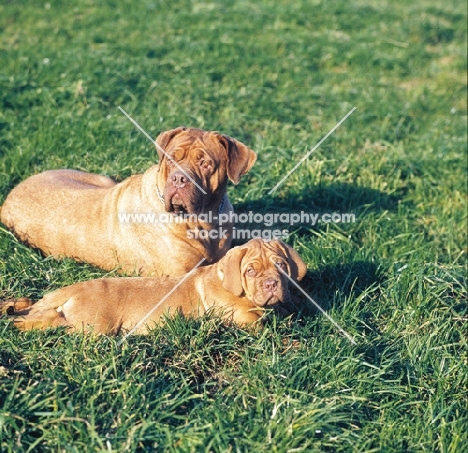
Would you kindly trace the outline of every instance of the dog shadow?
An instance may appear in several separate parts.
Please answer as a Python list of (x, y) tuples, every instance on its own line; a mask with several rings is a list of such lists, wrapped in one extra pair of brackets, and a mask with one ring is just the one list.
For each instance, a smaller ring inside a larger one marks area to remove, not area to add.
[(404, 193), (388, 193), (378, 190), (347, 183), (332, 183), (315, 186), (309, 190), (305, 189), (300, 192), (295, 192), (282, 197), (265, 194), (252, 200), (237, 202), (234, 197), (235, 213), (245, 213), (251, 211), (260, 213), (273, 212), (297, 212), (302, 210), (308, 212), (321, 213), (344, 212), (370, 212), (393, 211), (397, 210), (399, 201), (403, 199)]
[[(349, 310), (354, 311), (354, 305), (360, 303), (357, 299), (360, 295), (364, 297), (375, 297), (379, 290), (379, 284), (384, 277), (379, 266), (374, 263), (363, 261), (359, 261), (351, 263), (323, 267), (317, 270), (309, 271), (299, 284), (303, 292), (294, 286), (290, 284), (291, 302), (283, 306), (287, 313), (288, 322), (282, 324), (281, 330), (287, 337), (300, 339), (303, 331), (309, 332), (310, 327), (321, 318), (325, 322), (331, 321), (325, 319), (325, 312), (329, 312), (331, 308), (336, 308), (338, 312), (347, 311), (344, 315), (345, 319), (349, 314)], [(373, 334), (373, 327), (367, 324), (372, 324), (373, 314), (360, 311), (359, 317), (362, 322), (361, 329), (369, 330), (368, 334)], [(285, 318), (281, 314), (280, 319)], [(314, 322), (311, 326), (309, 321)]]
[(298, 326), (303, 325), (306, 320), (321, 316), (318, 306), (325, 311), (329, 311), (332, 307), (339, 309), (348, 300), (353, 301), (364, 293), (373, 294), (369, 297), (374, 297), (383, 279), (383, 274), (380, 267), (375, 263), (363, 261), (358, 261), (352, 263), (321, 267), (315, 270), (309, 270), (299, 285), (304, 292), (290, 284), (290, 290), (292, 303), (286, 309), (293, 315), (293, 319)]
[[(356, 297), (381, 283), (383, 276), (381, 269), (378, 265), (372, 262), (362, 261), (358, 261), (350, 263), (333, 266), (327, 266), (314, 270), (309, 270), (300, 283), (301, 288), (321, 306), (324, 310), (328, 309), (335, 304), (336, 300), (345, 297)], [(294, 289), (294, 296), (304, 299), (306, 298), (299, 290)], [(312, 313), (315, 313), (315, 309), (311, 303)]]

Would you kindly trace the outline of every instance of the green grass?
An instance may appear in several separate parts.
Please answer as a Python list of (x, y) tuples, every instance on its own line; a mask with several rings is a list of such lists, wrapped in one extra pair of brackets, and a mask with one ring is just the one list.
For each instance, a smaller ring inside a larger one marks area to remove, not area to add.
[[(176, 319), (145, 337), (132, 337), (120, 348), (116, 338), (67, 335), (60, 331), (19, 333), (4, 319), (0, 320), (0, 451), (323, 452), (464, 452), (468, 443), (468, 410), (466, 181), (466, 2), (433, 0), (399, 1), (243, 1), (223, 2), (91, 0), (37, 2), (14, 0), (0, 4), (0, 204), (15, 185), (33, 173), (54, 168), (76, 168), (121, 178), (145, 170), (157, 157), (149, 141), (116, 109), (120, 105), (153, 135), (180, 125), (219, 130), (248, 144), (260, 154), (256, 166), (237, 188), (229, 187), (229, 195), (238, 211), (353, 212), (356, 223), (294, 227), (289, 238), (310, 268), (302, 286), (358, 343), (353, 345), (322, 315), (308, 305), (292, 320), (273, 320), (261, 334), (221, 324), (216, 317), (193, 321)], [(20, 243), (1, 226), (0, 233), (0, 297), (40, 296), (46, 292), (74, 282), (109, 275), (91, 266), (48, 258)], [(356, 111), (273, 195), (266, 193), (355, 105)]]

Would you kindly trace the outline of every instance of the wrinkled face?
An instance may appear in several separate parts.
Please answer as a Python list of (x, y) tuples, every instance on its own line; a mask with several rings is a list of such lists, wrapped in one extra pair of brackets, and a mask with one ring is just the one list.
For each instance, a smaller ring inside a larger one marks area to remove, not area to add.
[(290, 295), (288, 287), (288, 279), (278, 268), (289, 274), (288, 269), (289, 267), (287, 259), (279, 250), (270, 250), (263, 248), (260, 255), (256, 254), (250, 258), (244, 259), (242, 265), (242, 277), (244, 290), (248, 298), (257, 306), (262, 307), (274, 305), (283, 302), (285, 303), (290, 301)]
[(274, 306), (279, 303), (289, 302), (290, 296), (288, 287), (289, 279), (285, 274), (295, 280), (300, 280), (305, 274), (307, 269), (305, 264), (294, 249), (280, 241), (266, 241), (262, 239), (253, 239), (243, 246), (232, 249), (219, 263), (218, 272), (225, 289), (237, 295), (245, 295), (255, 306), (262, 307)]
[[(166, 212), (198, 214), (202, 212), (214, 202), (219, 202), (225, 191), (227, 180), (227, 150), (219, 138), (219, 134), (196, 130), (178, 134), (164, 149), (169, 158), (161, 152), (160, 173), (165, 183), (163, 193)], [(204, 189), (205, 195), (200, 188)]]

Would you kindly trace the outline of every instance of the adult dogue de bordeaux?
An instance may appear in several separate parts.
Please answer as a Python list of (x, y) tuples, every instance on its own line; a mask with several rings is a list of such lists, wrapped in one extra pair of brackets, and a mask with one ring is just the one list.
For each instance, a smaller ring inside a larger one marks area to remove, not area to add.
[[(233, 225), (224, 225), (228, 232), (223, 235), (190, 235), (187, 231), (210, 230), (218, 227), (216, 218), (219, 213), (229, 213), (233, 208), (226, 195), (226, 187), (229, 179), (235, 184), (252, 168), (257, 154), (239, 141), (220, 133), (192, 128), (179, 127), (162, 133), (156, 139), (159, 162), (142, 174), (134, 175), (118, 183), (105, 176), (71, 170), (51, 170), (29, 177), (10, 192), (1, 209), (1, 220), (21, 240), (49, 255), (72, 258), (95, 265), (106, 270), (119, 268), (122, 272), (144, 276), (157, 275), (177, 276), (188, 272), (204, 257), (206, 264), (217, 262), (230, 249)], [(181, 222), (146, 222), (138, 221), (122, 222), (122, 215), (133, 214), (173, 214), (197, 214), (188, 220)], [(206, 221), (207, 216), (199, 216), (211, 212), (212, 221)]]

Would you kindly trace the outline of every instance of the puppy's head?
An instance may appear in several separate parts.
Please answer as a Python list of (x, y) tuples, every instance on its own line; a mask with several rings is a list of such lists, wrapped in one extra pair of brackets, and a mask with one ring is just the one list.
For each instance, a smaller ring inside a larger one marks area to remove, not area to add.
[(216, 209), (224, 196), (228, 179), (237, 184), (242, 176), (250, 170), (256, 159), (256, 153), (240, 142), (225, 135), (198, 129), (181, 127), (161, 133), (156, 140), (160, 161), (158, 187), (162, 190), (166, 212), (197, 214)]
[(256, 306), (261, 307), (272, 306), (282, 302), (287, 303), (291, 297), (288, 288), (288, 279), (285, 274), (295, 280), (301, 280), (306, 273), (307, 269), (306, 265), (295, 250), (283, 242), (275, 240), (267, 241), (260, 239), (253, 239), (246, 244), (232, 249), (226, 255), (218, 264), (218, 275), (222, 282), (224, 289), (238, 296), (244, 296)]

